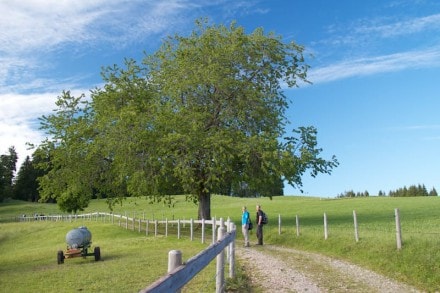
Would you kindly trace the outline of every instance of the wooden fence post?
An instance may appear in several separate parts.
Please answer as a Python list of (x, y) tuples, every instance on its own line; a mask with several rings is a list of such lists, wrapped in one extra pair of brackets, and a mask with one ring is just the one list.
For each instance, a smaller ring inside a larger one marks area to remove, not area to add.
[[(230, 246), (230, 252), (229, 258), (230, 256), (229, 265), (229, 278), (234, 278), (235, 276), (235, 241), (232, 241), (229, 246)], [(229, 232), (236, 229), (236, 228), (233, 222), (231, 222), (230, 224), (229, 222), (229, 227), (228, 232)]]
[[(216, 257), (217, 261), (216, 272), (216, 293), (223, 293), (224, 291), (224, 250), (222, 250)], [(223, 238), (226, 232), (226, 230), (224, 226), (223, 218), (221, 218), (220, 221), (220, 225), (218, 229), (218, 238), (219, 240)]]
[(299, 217), (300, 216), (296, 215), (296, 233), (298, 238), (300, 235), (300, 230), (299, 221)]
[[(226, 225), (225, 228), (225, 233), (229, 232), (230, 230), (230, 222), (231, 222), (229, 217), (228, 217), (225, 224)], [(230, 259), (231, 247), (229, 244), (226, 249), (226, 257), (229, 263)]]
[(324, 215), (324, 237), (326, 241), (328, 238), (328, 229), (327, 220), (327, 216), (325, 212)]
[(358, 242), (359, 240), (358, 225), (356, 212), (357, 211), (353, 210), (354, 225), (355, 233), (355, 241)]
[(399, 210), (397, 207), (395, 210), (395, 218), (396, 230), (396, 234), (397, 248), (399, 251), (402, 247), (402, 241), (401, 230), (400, 217)]
[[(178, 250), (171, 250), (170, 252), (169, 250), (168, 265), (168, 273), (170, 273), (182, 265), (182, 252)], [(180, 288), (179, 290), (175, 291), (178, 293), (181, 292)]]
[(281, 235), (281, 216), (279, 213), (278, 218), (278, 234)]
[(202, 221), (202, 236), (201, 234), (202, 239), (201, 241), (203, 245), (205, 242), (205, 219), (200, 220)]
[(134, 211), (133, 213), (132, 222), (132, 231), (136, 230), (135, 229), (135, 219), (136, 215)]
[(190, 224), (190, 240), (193, 241), (194, 239), (194, 221), (191, 217)]
[(216, 238), (216, 220), (214, 216), (212, 219), (212, 243), (215, 243), (216, 239), (215, 236)]

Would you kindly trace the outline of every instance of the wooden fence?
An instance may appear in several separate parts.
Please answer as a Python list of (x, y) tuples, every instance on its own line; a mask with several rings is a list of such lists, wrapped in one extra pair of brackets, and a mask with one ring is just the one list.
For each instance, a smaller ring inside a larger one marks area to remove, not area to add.
[(210, 227), (217, 227), (220, 223), (215, 217), (210, 220), (195, 220), (191, 219), (185, 220), (169, 220), (166, 218), (162, 220), (146, 219), (144, 214), (142, 217), (136, 218), (135, 214), (130, 218), (126, 213), (125, 215), (102, 212), (95, 212), (91, 213), (68, 215), (37, 215), (31, 216), (23, 215), (16, 218), (19, 221), (53, 221), (74, 222), (79, 220), (98, 221), (107, 222), (119, 225), (121, 227), (135, 231), (145, 233), (146, 236), (153, 234), (155, 236), (161, 235), (168, 236), (169, 233), (175, 232), (180, 240), (184, 235), (185, 231), (189, 232), (188, 236), (192, 242), (198, 234), (202, 243), (206, 243), (208, 237), (207, 233), (211, 230), (212, 234), (210, 239), (213, 244), (216, 240), (216, 228), (208, 229)]
[(145, 293), (147, 292), (154, 293), (180, 292), (180, 289), (211, 262), (217, 256), (216, 277), (216, 293), (224, 292), (225, 288), (224, 267), (225, 254), (224, 253), (226, 247), (228, 247), (227, 254), (227, 258), (229, 261), (229, 277), (234, 277), (235, 265), (235, 244), (236, 230), (234, 224), (230, 222), (227, 226), (229, 231), (226, 235), (226, 228), (223, 224), (223, 220), (221, 218), (218, 230), (218, 242), (212, 244), (206, 249), (194, 257), (190, 259), (184, 264), (182, 262), (182, 257), (181, 252), (177, 250), (173, 250), (169, 252), (168, 267), (168, 274), (155, 282), (140, 292)]
[[(396, 245), (398, 250), (402, 250), (402, 235), (401, 230), (400, 213), (397, 207), (394, 211), (396, 238)], [(353, 209), (353, 216), (354, 238), (357, 243), (359, 240), (359, 231), (356, 211)], [(329, 236), (328, 221), (326, 212), (323, 215), (323, 234), (325, 240), (327, 240)], [(295, 216), (296, 230), (296, 236), (299, 237), (300, 235), (300, 225), (299, 216), (297, 215)], [(278, 218), (278, 234), (281, 235), (282, 227), (281, 223), (282, 223), (281, 215), (279, 213)]]
[[(129, 218), (127, 214), (123, 215), (108, 213), (95, 212), (81, 215), (63, 215), (45, 216), (41, 215), (31, 216), (23, 216), (19, 217), (20, 221), (48, 220), (55, 221), (74, 221), (80, 219), (110, 221), (128, 229), (137, 230), (141, 232), (145, 231), (146, 236), (152, 233), (156, 236), (160, 234), (168, 236), (169, 229), (177, 229), (176, 233), (179, 240), (183, 234), (182, 229), (189, 225), (190, 240), (193, 241), (195, 237), (195, 225), (197, 225), (197, 232), (201, 233), (200, 237), (203, 244), (206, 240), (206, 226), (217, 227), (216, 219), (196, 221), (192, 220), (170, 220), (166, 219), (160, 220), (151, 220), (145, 219), (145, 214), (136, 218), (136, 214)], [(399, 208), (394, 209), (396, 242), (396, 246), (398, 250), (402, 249), (403, 244), (402, 237)], [(359, 240), (359, 231), (356, 211), (353, 211), (353, 216), (354, 238), (357, 243)], [(329, 231), (327, 213), (323, 213), (323, 236), (326, 241), (329, 236)], [(296, 234), (299, 238), (301, 229), (300, 224), (300, 219), (297, 214), (295, 217)], [(282, 226), (282, 222), (281, 215), (278, 215), (278, 232), (281, 236)], [(216, 242), (216, 230), (212, 229), (212, 243)], [(159, 231), (159, 227), (165, 230)]]
[(224, 270), (225, 264), (225, 249), (226, 251), (226, 258), (229, 264), (229, 277), (233, 278), (235, 274), (235, 249), (236, 227), (229, 219), (225, 222), (221, 217), (219, 221), (214, 218), (211, 220), (151, 220), (132, 217), (132, 219), (126, 215), (120, 215), (110, 213), (96, 212), (87, 214), (71, 215), (47, 215), (21, 216), (17, 219), (22, 222), (33, 221), (54, 221), (73, 222), (79, 220), (100, 221), (112, 223), (131, 230), (141, 232), (145, 231), (146, 236), (151, 233), (151, 225), (156, 237), (159, 233), (159, 227), (162, 228), (162, 232), (166, 237), (172, 227), (177, 231), (177, 238), (181, 238), (183, 228), (189, 225), (189, 237), (192, 242), (194, 240), (196, 225), (201, 234), (200, 237), (203, 244), (206, 240), (207, 226), (211, 226), (212, 234), (212, 244), (204, 250), (183, 264), (180, 250), (173, 250), (169, 252), (168, 267), (168, 273), (148, 287), (140, 291), (156, 293), (165, 292), (179, 292), (182, 287), (188, 282), (212, 261), (214, 257), (217, 257), (216, 279), (216, 293), (224, 292), (225, 286)]

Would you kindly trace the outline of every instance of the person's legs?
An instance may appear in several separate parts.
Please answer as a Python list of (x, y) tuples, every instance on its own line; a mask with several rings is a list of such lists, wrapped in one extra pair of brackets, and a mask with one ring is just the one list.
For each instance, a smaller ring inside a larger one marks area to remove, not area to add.
[(244, 237), (244, 244), (245, 246), (249, 246), (249, 231), (247, 225), (242, 225), (242, 233)]
[(250, 246), (249, 241), (249, 230), (247, 226), (246, 231), (245, 242), (245, 246), (248, 247)]
[(258, 245), (263, 245), (263, 232), (262, 225), (257, 225), (257, 233)]

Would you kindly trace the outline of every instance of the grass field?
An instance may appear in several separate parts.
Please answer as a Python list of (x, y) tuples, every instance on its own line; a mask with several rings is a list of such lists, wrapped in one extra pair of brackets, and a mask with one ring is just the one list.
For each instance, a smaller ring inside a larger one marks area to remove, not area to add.
[[(217, 218), (229, 218), (238, 224), (241, 217), (241, 206), (246, 205), (252, 213), (256, 204), (261, 204), (271, 222), (265, 226), (265, 242), (316, 252), (347, 260), (428, 292), (440, 291), (440, 197), (399, 198), (379, 197), (344, 199), (324, 199), (297, 196), (251, 199), (212, 196), (211, 214)], [(184, 259), (188, 259), (207, 246), (197, 241), (191, 241), (170, 236), (166, 238), (161, 236), (156, 238), (121, 228), (114, 224), (99, 222), (45, 222), (15, 223), (10, 221), (13, 217), (24, 214), (59, 214), (58, 206), (51, 204), (39, 204), (9, 201), (0, 205), (0, 282), (5, 292), (41, 291), (50, 292), (136, 292), (166, 273), (168, 251), (172, 249), (182, 250)], [(197, 206), (184, 200), (184, 196), (178, 196), (173, 208), (159, 204), (149, 205), (145, 199), (127, 199), (123, 204), (115, 207), (114, 213), (151, 219), (188, 219), (197, 217)], [(69, 259), (62, 265), (56, 264), (56, 251), (65, 248), (65, 234), (71, 229), (84, 224), (93, 232), (93, 244), (101, 247), (102, 262), (95, 262), (92, 257), (85, 259)], [(213, 292), (215, 287), (215, 262), (186, 287), (184, 292), (198, 291)], [(400, 251), (396, 249), (394, 208), (399, 208), (402, 229), (403, 247)], [(94, 200), (85, 212), (108, 211), (104, 200)], [(354, 241), (353, 210), (357, 212), (360, 242)], [(323, 213), (327, 214), (329, 233), (328, 239), (324, 240)], [(295, 218), (297, 214), (300, 220), (300, 237), (296, 236)], [(278, 233), (278, 214), (281, 218), (281, 234)], [(238, 241), (242, 240), (239, 232)], [(255, 241), (255, 234), (250, 237)]]

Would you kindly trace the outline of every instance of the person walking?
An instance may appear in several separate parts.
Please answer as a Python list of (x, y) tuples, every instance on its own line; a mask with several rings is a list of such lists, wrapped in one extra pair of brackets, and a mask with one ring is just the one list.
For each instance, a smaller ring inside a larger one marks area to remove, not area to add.
[(245, 247), (249, 247), (250, 246), (249, 241), (249, 233), (250, 217), (249, 213), (247, 210), (246, 206), (243, 206), (242, 209), (242, 233), (244, 237), (244, 245)]
[(256, 219), (257, 227), (256, 234), (258, 241), (257, 245), (263, 245), (263, 212), (260, 205), (257, 205), (256, 208)]

